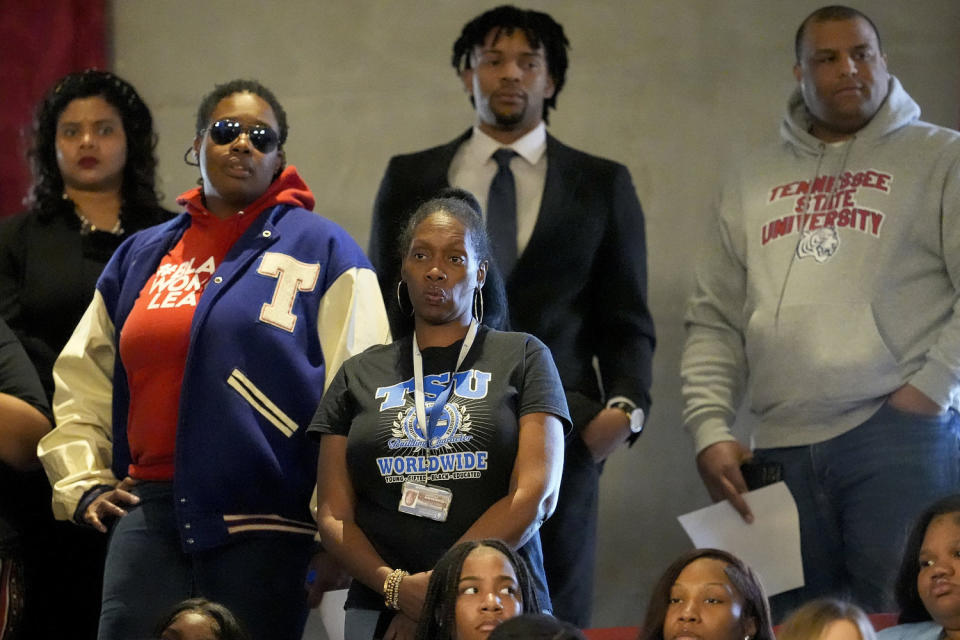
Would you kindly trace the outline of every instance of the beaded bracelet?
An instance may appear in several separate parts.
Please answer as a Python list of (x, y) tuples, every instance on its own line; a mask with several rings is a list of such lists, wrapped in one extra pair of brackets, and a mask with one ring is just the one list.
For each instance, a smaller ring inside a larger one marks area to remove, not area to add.
[(408, 572), (401, 569), (395, 569), (389, 574), (385, 580), (383, 588), (386, 608), (394, 610), (399, 610), (399, 591), (400, 583), (404, 577), (409, 576)]

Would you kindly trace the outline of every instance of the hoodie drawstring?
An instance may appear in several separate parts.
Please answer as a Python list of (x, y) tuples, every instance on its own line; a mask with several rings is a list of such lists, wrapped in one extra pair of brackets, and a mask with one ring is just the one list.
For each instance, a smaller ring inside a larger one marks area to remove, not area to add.
[[(816, 180), (819, 176), (821, 167), (825, 157), (826, 143), (820, 142), (816, 167), (812, 177), (808, 182), (809, 186), (803, 213), (801, 215), (797, 241), (791, 254), (790, 259), (783, 281), (777, 303), (774, 319), (775, 327), (779, 324), (780, 313), (786, 290), (793, 266), (797, 259), (800, 246), (804, 239), (804, 235), (808, 221), (809, 208), (812, 200), (811, 193)], [(853, 135), (845, 146), (839, 170), (834, 177), (828, 200), (832, 201), (836, 193), (842, 175), (846, 168), (851, 149), (857, 137)]]

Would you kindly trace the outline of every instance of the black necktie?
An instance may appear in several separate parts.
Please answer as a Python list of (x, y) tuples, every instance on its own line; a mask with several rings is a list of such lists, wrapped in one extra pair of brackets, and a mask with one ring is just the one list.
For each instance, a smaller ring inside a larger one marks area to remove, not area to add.
[(515, 181), (510, 166), (510, 160), (518, 154), (511, 149), (501, 148), (494, 153), (493, 157), (499, 167), (490, 185), (487, 206), (487, 229), (491, 241), (493, 255), (501, 272), (506, 276), (511, 272), (517, 259), (517, 222)]

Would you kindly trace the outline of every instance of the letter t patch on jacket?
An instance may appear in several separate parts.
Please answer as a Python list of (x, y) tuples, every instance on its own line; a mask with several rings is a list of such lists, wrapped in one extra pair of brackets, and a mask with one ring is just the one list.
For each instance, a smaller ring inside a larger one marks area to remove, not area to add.
[(321, 265), (314, 263), (303, 263), (285, 254), (266, 251), (257, 270), (259, 274), (275, 278), (277, 281), (271, 302), (262, 304), (259, 316), (259, 320), (293, 333), (298, 318), (292, 311), (297, 292), (310, 292), (316, 287)]

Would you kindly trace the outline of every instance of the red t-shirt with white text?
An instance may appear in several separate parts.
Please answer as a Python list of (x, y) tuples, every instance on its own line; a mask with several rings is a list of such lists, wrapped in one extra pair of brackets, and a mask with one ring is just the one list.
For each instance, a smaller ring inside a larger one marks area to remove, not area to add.
[(127, 433), (132, 462), (128, 470), (130, 476), (141, 480), (168, 481), (173, 479), (175, 445), (180, 393), (189, 343), (191, 326), (197, 302), (230, 248), (256, 218), (257, 214), (235, 215), (223, 221), (205, 212), (191, 212), (191, 224), (179, 241), (162, 260), (155, 274), (146, 281), (121, 331), (119, 351), (128, 379), (130, 399)]

